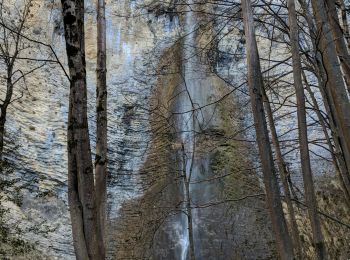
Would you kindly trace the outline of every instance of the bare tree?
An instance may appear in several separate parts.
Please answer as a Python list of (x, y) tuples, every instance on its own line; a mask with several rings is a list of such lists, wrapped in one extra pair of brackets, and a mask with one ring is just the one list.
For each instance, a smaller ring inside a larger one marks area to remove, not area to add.
[(253, 21), (253, 15), (250, 0), (242, 0), (242, 10), (246, 42), (248, 74), (248, 82), (249, 88), (256, 132), (256, 137), (259, 149), (260, 158), (261, 160), (266, 193), (267, 202), (271, 217), (272, 225), (276, 240), (279, 254), (282, 259), (293, 259), (294, 257), (292, 243), (288, 231), (282, 207), (276, 173), (275, 171), (265, 115), (263, 104), (263, 80), (260, 65), (259, 57), (255, 35), (255, 31)]
[(288, 208), (288, 212), (290, 216), (290, 222), (292, 237), (293, 237), (294, 247), (296, 251), (296, 257), (302, 257), (302, 247), (300, 241), (298, 227), (297, 223), (291, 195), (290, 186), (288, 182), (288, 177), (289, 173), (288, 173), (285, 161), (284, 161), (278, 137), (271, 107), (269, 100), (263, 88), (264, 103), (268, 119), (271, 136), (276, 156), (278, 169), (281, 176), (282, 183), (284, 191), (285, 199)]
[(306, 115), (304, 89), (302, 81), (301, 60), (299, 52), (299, 43), (297, 19), (294, 0), (288, 0), (289, 28), (290, 41), (292, 50), (293, 70), (294, 85), (296, 90), (297, 106), (298, 127), (299, 133), (299, 145), (300, 149), (301, 163), (304, 185), (305, 198), (308, 206), (309, 216), (311, 223), (313, 234), (313, 240), (316, 250), (319, 259), (324, 259), (326, 254), (323, 239), (319, 217), (317, 211), (317, 205), (314, 186), (309, 154)]
[(320, 72), (323, 72), (324, 90), (325, 99), (326, 99), (329, 105), (329, 115), (334, 119), (334, 129), (336, 137), (339, 139), (340, 148), (344, 157), (348, 169), (349, 171), (350, 159), (350, 104), (340, 67), (336, 50), (335, 44), (332, 37), (330, 24), (327, 18), (325, 3), (322, 1), (311, 0), (317, 29), (316, 47), (322, 58), (323, 70)]
[[(348, 91), (350, 94), (350, 56), (348, 52), (346, 40), (345, 41), (343, 30), (341, 27), (338, 17), (338, 13), (336, 7), (335, 0), (326, 0), (327, 7), (329, 20), (330, 24), (336, 49), (344, 76)], [(346, 35), (346, 31), (345, 29), (345, 33)]]
[[(18, 62), (21, 58), (20, 55), (26, 51), (30, 46), (24, 40), (21, 35), (26, 27), (26, 23), (30, 13), (31, 0), (27, 0), (23, 5), (22, 10), (16, 8), (12, 11), (14, 14), (9, 14), (8, 6), (2, 0), (0, 3), (1, 38), (0, 39), (0, 62), (3, 64), (5, 73), (4, 78), (5, 79), (4, 86), (4, 91), (2, 86), (1, 88), (2, 96), (0, 106), (1, 115), (0, 116), (0, 162), (3, 157), (4, 143), (5, 127), (7, 116), (7, 111), (10, 104), (22, 97), (26, 88), (25, 83), (25, 77), (30, 74), (35, 70), (39, 68), (37, 67), (25, 72), (18, 66)], [(18, 93), (17, 95), (15, 94), (16, 88)], [(24, 86), (19, 86), (22, 82)], [(45, 65), (43, 64), (38, 66), (41, 67)], [(9, 20), (11, 16), (13, 19)]]
[[(317, 78), (319, 89), (323, 99), (323, 103), (327, 117), (328, 118), (323, 117), (319, 106), (310, 87), (304, 69), (303, 72), (303, 76), (306, 87), (310, 95), (320, 122), (322, 128), (326, 138), (329, 138), (328, 129), (326, 124), (328, 123), (333, 138), (327, 142), (332, 153), (335, 168), (338, 169), (340, 183), (342, 184), (345, 196), (349, 198), (350, 190), (350, 184), (349, 167), (347, 158), (346, 147), (343, 143), (344, 139), (340, 138), (341, 131), (340, 127), (337, 123), (337, 116), (332, 103), (332, 99), (330, 95), (329, 88), (326, 87), (326, 83), (330, 84), (328, 81), (323, 59), (320, 51), (318, 51), (319, 38), (309, 9), (305, 1), (299, 0), (299, 2), (303, 10), (303, 15), (306, 21), (312, 37), (310, 38), (315, 55), (315, 58), (310, 61), (314, 66), (313, 70)], [(346, 200), (350, 203), (350, 199)], [(327, 35), (329, 38), (329, 33)]]

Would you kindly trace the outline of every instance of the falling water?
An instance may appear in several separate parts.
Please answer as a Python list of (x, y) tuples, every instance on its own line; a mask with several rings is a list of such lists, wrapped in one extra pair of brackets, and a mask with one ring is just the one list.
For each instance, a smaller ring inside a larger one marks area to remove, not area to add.
[[(185, 176), (181, 189), (184, 200), (183, 209), (187, 214), (191, 213), (189, 219), (185, 213), (179, 219), (180, 225), (174, 222), (175, 228), (181, 228), (176, 232), (180, 234), (178, 241), (181, 245), (181, 260), (188, 260), (191, 250), (198, 260), (202, 255), (202, 251), (207, 249), (202, 246), (203, 239), (203, 235), (207, 237), (210, 231), (208, 219), (210, 217), (207, 210), (203, 210), (195, 209), (194, 206), (212, 200), (217, 195), (215, 184), (210, 183), (190, 184), (198, 181), (202, 181), (210, 178), (211, 174), (209, 163), (209, 154), (201, 159), (196, 152), (198, 143), (196, 135), (213, 127), (218, 123), (213, 120), (215, 111), (213, 107), (208, 106), (211, 97), (214, 96), (214, 80), (206, 73), (207, 69), (206, 65), (201, 63), (199, 50), (202, 48), (198, 48), (196, 39), (198, 23), (195, 13), (192, 11), (195, 7), (193, 0), (188, 0), (187, 10), (184, 21), (185, 35), (183, 39), (183, 53), (182, 57), (183, 73), (183, 83), (179, 91), (177, 103), (177, 110), (180, 114), (177, 119), (177, 129), (183, 148), (184, 157), (181, 168), (185, 170)], [(192, 234), (190, 234), (189, 227), (189, 221), (192, 221)], [(190, 208), (186, 207), (186, 203), (189, 199), (191, 203)], [(185, 177), (189, 184), (189, 190), (186, 189)], [(193, 242), (192, 249), (191, 248), (191, 241)], [(207, 245), (208, 241), (204, 243)]]
[[(183, 152), (185, 155), (185, 159), (182, 163), (180, 173), (184, 168), (187, 180), (191, 179), (191, 166), (195, 143), (194, 133), (195, 127), (195, 113), (193, 110), (195, 107), (194, 99), (195, 101), (195, 93), (199, 90), (193, 75), (195, 75), (193, 70), (197, 62), (195, 51), (196, 38), (195, 31), (196, 24), (195, 22), (195, 18), (191, 9), (193, 6), (193, 1), (189, 0), (188, 7), (185, 18), (185, 35), (183, 45), (183, 78), (184, 82), (180, 90), (181, 94), (179, 95), (178, 108), (181, 113), (178, 119), (178, 131), (180, 134), (180, 139), (183, 146)], [(181, 250), (180, 259), (184, 260), (188, 259), (190, 243), (188, 219), (186, 215), (182, 214), (179, 221), (181, 223), (175, 223), (175, 227), (179, 236), (179, 242)], [(186, 200), (188, 197), (186, 193), (185, 180), (182, 183), (182, 192), (184, 200), (183, 206), (185, 211), (187, 210), (185, 206)]]

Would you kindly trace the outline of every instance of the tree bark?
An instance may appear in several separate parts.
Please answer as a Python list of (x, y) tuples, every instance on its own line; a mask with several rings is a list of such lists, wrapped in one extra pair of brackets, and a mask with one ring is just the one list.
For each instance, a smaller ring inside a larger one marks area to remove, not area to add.
[[(344, 192), (347, 198), (349, 193), (348, 190), (350, 190), (350, 177), (349, 173), (350, 165), (347, 165), (346, 154), (346, 151), (341, 148), (347, 146), (341, 143), (345, 140), (340, 138), (341, 130), (339, 124), (337, 124), (337, 118), (334, 111), (335, 111), (334, 105), (332, 105), (332, 99), (326, 86), (327, 80), (327, 74), (324, 67), (321, 53), (318, 50), (317, 44), (316, 42), (317, 34), (314, 23), (311, 18), (312, 16), (304, 0), (299, 0), (299, 2), (302, 7), (304, 12), (304, 16), (308, 24), (309, 29), (311, 34), (311, 39), (314, 51), (315, 51), (315, 69), (314, 73), (316, 74), (320, 91), (322, 96), (325, 109), (328, 116), (328, 122), (330, 126), (331, 132), (333, 138), (335, 149), (335, 156), (337, 161), (333, 162), (339, 166), (339, 172), (341, 175), (341, 181), (344, 185)], [(320, 114), (320, 110), (316, 108), (319, 118), (323, 118), (324, 117)], [(327, 131), (323, 126), (326, 137), (328, 135)], [(333, 144), (329, 143), (331, 151), (333, 149), (332, 145)], [(307, 84), (306, 76), (304, 76), (306, 84)], [(320, 119), (321, 125), (324, 120)], [(318, 103), (315, 100), (312, 101), (316, 104)], [(310, 94), (312, 98), (313, 94)], [(309, 91), (311, 93), (311, 88)], [(307, 87), (308, 90), (308, 84)]]
[(270, 144), (262, 98), (263, 82), (260, 65), (253, 21), (253, 15), (250, 0), (242, 0), (242, 9), (247, 49), (248, 81), (250, 92), (253, 114), (256, 132), (256, 136), (262, 165), (264, 184), (265, 183), (267, 204), (269, 209), (272, 225), (276, 240), (278, 252), (281, 259), (294, 259), (292, 243), (288, 231), (282, 207), (277, 179), (273, 161), (272, 152)]
[[(331, 153), (333, 163), (344, 193), (347, 202), (350, 203), (350, 179), (349, 179), (345, 162), (340, 150), (339, 149), (339, 144), (337, 138), (334, 138), (334, 147), (330, 135), (329, 135), (325, 120), (321, 113), (321, 110), (318, 104), (314, 94), (311, 89), (310, 85), (309, 85), (304, 71), (302, 71), (303, 81), (304, 79), (305, 84), (313, 105), (324, 134)], [(332, 120), (330, 120), (331, 127), (332, 129)]]
[(330, 27), (326, 12), (325, 4), (323, 1), (311, 0), (316, 22), (316, 26), (317, 30), (320, 35), (318, 45), (316, 46), (322, 59), (323, 71), (324, 89), (325, 98), (329, 105), (330, 111), (330, 115), (333, 119), (334, 129), (339, 139), (339, 142), (348, 170), (350, 166), (350, 105), (337, 56), (335, 45), (331, 34)]
[(344, 76), (348, 91), (350, 94), (350, 56), (347, 49), (347, 45), (345, 40), (344, 37), (343, 31), (339, 22), (338, 15), (336, 7), (335, 2), (334, 0), (326, 0), (326, 2), (328, 9), (328, 15), (332, 32), (335, 45), (336, 49)]
[(348, 48), (350, 48), (350, 41), (349, 26), (347, 20), (347, 13), (345, 4), (343, 0), (339, 0), (341, 7), (342, 26), (343, 27), (344, 33)]
[(12, 80), (13, 68), (13, 64), (15, 60), (15, 57), (13, 57), (7, 66), (7, 70), (6, 89), (6, 93), (5, 98), (0, 108), (1, 115), (0, 116), (0, 163), (3, 159), (4, 144), (5, 130), (6, 119), (7, 113), (7, 109), (12, 99), (13, 93), (13, 85)]
[(4, 141), (5, 130), (6, 116), (6, 109), (4, 109), (1, 107), (0, 125), (0, 165), (3, 159)]
[(105, 0), (97, 0), (97, 61), (96, 76), (97, 80), (96, 93), (96, 110), (97, 116), (96, 145), (95, 169), (96, 191), (96, 197), (99, 216), (99, 224), (101, 233), (99, 241), (101, 246), (104, 250), (105, 245), (104, 241), (105, 237), (106, 213), (107, 193), (107, 114), (107, 92), (106, 75), (107, 71), (106, 62), (106, 30), (105, 7)]
[(84, 0), (62, 0), (62, 9), (65, 33), (66, 45), (70, 78), (69, 114), (68, 117), (68, 199), (70, 210), (73, 236), (73, 240), (76, 256), (78, 260), (87, 260), (85, 259), (98, 260), (103, 259), (103, 254), (98, 242), (98, 222), (95, 195), (93, 170), (89, 137), (87, 115), (87, 99), (85, 49), (84, 36)]
[(285, 162), (283, 158), (282, 153), (280, 146), (276, 129), (274, 122), (273, 115), (269, 101), (264, 89), (263, 90), (264, 102), (267, 115), (269, 123), (270, 133), (271, 131), (272, 142), (275, 150), (278, 168), (280, 173), (283, 187), (285, 194), (285, 199), (290, 217), (290, 222), (295, 251), (296, 251), (296, 258), (298, 259), (303, 257), (301, 244), (299, 236), (298, 226), (296, 220), (294, 208), (293, 206), (291, 193), (289, 188), (288, 179), (288, 173)]
[[(2, 41), (0, 45), (0, 55), (6, 69), (6, 85), (5, 98), (0, 106), (0, 113), (1, 111), (0, 120), (0, 163), (3, 159), (4, 143), (5, 132), (5, 128), (7, 112), (8, 107), (12, 101), (14, 89), (14, 86), (18, 80), (13, 81), (14, 70), (15, 64), (17, 60), (20, 53), (25, 49), (21, 45), (23, 36), (22, 32), (25, 27), (32, 3), (31, 4), (32, 0), (30, 0), (25, 3), (23, 11), (16, 10), (18, 11), (18, 17), (19, 25), (15, 23), (11, 25), (12, 30), (4, 24), (3, 16), (6, 12), (2, 9), (0, 13), (1, 19), (1, 25), (3, 28)], [(8, 29), (10, 33), (5, 33)]]
[(305, 102), (304, 90), (301, 75), (301, 61), (299, 51), (299, 43), (297, 19), (294, 0), (287, 0), (288, 7), (290, 40), (292, 52), (294, 86), (295, 86), (297, 102), (297, 109), (299, 140), (302, 173), (303, 177), (306, 202), (308, 206), (308, 211), (313, 233), (313, 242), (317, 253), (318, 259), (326, 259), (326, 254), (320, 222), (317, 210), (317, 205), (310, 160), (308, 144), (308, 139)]

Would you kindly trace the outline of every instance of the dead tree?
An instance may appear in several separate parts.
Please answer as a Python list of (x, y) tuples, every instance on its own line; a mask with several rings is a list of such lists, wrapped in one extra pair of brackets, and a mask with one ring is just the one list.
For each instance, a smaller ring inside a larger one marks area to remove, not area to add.
[(248, 78), (248, 83), (249, 87), (253, 114), (256, 132), (256, 137), (258, 145), (260, 157), (262, 165), (263, 177), (266, 190), (266, 197), (272, 223), (273, 230), (275, 235), (278, 251), (281, 259), (294, 259), (292, 243), (291, 239), (289, 235), (284, 215), (280, 198), (280, 191), (278, 185), (277, 178), (274, 166), (272, 154), (263, 104), (263, 80), (261, 71), (253, 21), (253, 15), (250, 0), (242, 0), (242, 9), (246, 43), (247, 56)]

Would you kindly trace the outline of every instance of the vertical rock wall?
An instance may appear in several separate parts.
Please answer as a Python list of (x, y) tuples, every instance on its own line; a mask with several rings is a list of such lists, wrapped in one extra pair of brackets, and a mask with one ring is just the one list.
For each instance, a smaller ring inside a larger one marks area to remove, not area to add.
[[(187, 232), (186, 213), (184, 202), (182, 143), (181, 135), (189, 131), (196, 137), (192, 144), (196, 145), (190, 188), (191, 206), (193, 217), (195, 254), (197, 259), (275, 259), (274, 243), (257, 172), (256, 149), (246, 139), (254, 137), (254, 133), (242, 134), (250, 122), (246, 95), (243, 89), (237, 93), (220, 78), (236, 83), (243, 80), (244, 63), (221, 54), (234, 46), (242, 48), (239, 30), (232, 30), (228, 36), (217, 43), (213, 36), (228, 33), (217, 26), (219, 22), (203, 12), (187, 12), (180, 6), (176, 10), (181, 16), (174, 16), (174, 2), (138, 1), (127, 0), (117, 1), (107, 0), (108, 106), (109, 179), (108, 188), (108, 259), (188, 259), (189, 236)], [(67, 167), (66, 148), (66, 134), (68, 106), (68, 82), (60, 67), (54, 63), (49, 63), (26, 79), (28, 90), (21, 99), (10, 107), (7, 129), (16, 142), (7, 146), (7, 158), (16, 165), (16, 173), (24, 187), (22, 205), (6, 202), (6, 207), (10, 208), (9, 224), (18, 223), (28, 231), (23, 238), (36, 243), (37, 252), (23, 259), (74, 259), (67, 201), (66, 178)], [(25, 34), (51, 45), (62, 63), (66, 63), (63, 32), (60, 10), (60, 0), (33, 0), (32, 14)], [(86, 46), (88, 79), (89, 117), (91, 143), (94, 148), (95, 116), (94, 109), (95, 87), (96, 31), (94, 2), (90, 0), (86, 2)], [(39, 58), (54, 58), (47, 47), (35, 45), (27, 54)], [(346, 244), (347, 239), (331, 240), (332, 234), (344, 231), (339, 228), (328, 236), (329, 242), (340, 248)], [(192, 108), (184, 90), (189, 90), (195, 110), (187, 113)], [(17, 66), (28, 69), (34, 64), (19, 62)], [(195, 117), (194, 123), (187, 128), (185, 120)], [(42, 227), (42, 233), (31, 230), (33, 226)], [(196, 29), (196, 33), (183, 37), (190, 29)], [(15, 144), (19, 148), (14, 152)], [(335, 249), (337, 255), (341, 250)]]

